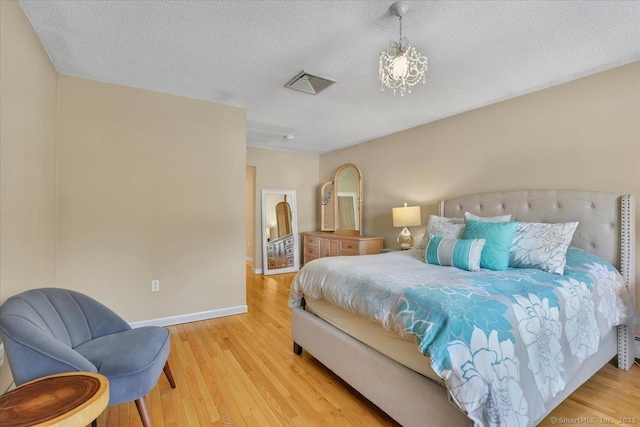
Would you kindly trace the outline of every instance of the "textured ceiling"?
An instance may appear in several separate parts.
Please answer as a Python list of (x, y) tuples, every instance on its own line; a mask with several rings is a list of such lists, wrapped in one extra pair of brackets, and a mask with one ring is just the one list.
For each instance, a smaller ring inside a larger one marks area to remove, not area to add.
[[(411, 94), (401, 97), (388, 90), (382, 91), (377, 77), (379, 52), (398, 37), (398, 20), (387, 11), (392, 1), (19, 1), (60, 73), (247, 108), (247, 146), (312, 153), (324, 153), (631, 62), (640, 60), (640, 1), (409, 1), (411, 9), (403, 19), (404, 33), (430, 61), (425, 84), (416, 86)], [(303, 69), (338, 81), (316, 96), (283, 88), (285, 83)]]

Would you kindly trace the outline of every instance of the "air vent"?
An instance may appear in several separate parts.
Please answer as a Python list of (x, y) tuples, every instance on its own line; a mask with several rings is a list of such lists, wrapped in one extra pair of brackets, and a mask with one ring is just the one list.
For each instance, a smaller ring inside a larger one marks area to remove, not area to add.
[(334, 83), (336, 82), (330, 79), (318, 76), (308, 73), (303, 70), (299, 73), (285, 85), (285, 87), (296, 90), (315, 95)]

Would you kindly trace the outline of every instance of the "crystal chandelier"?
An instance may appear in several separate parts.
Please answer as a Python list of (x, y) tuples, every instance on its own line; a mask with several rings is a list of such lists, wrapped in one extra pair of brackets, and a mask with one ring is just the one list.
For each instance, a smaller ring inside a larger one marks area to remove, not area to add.
[(398, 42), (392, 41), (387, 49), (380, 53), (379, 70), (379, 76), (381, 83), (381, 91), (386, 86), (394, 91), (394, 96), (397, 90), (401, 96), (411, 92), (411, 88), (421, 80), (425, 84), (425, 73), (427, 69), (427, 58), (418, 53), (413, 44), (409, 42), (407, 38), (402, 36), (402, 17), (408, 10), (408, 4), (402, 1), (393, 4), (389, 9), (399, 18), (400, 30), (400, 37)]

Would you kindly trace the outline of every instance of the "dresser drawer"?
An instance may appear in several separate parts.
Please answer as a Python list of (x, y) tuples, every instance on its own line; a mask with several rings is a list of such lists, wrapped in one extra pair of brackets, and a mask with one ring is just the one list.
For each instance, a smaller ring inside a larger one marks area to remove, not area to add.
[(359, 250), (359, 246), (357, 241), (353, 240), (341, 240), (340, 243), (340, 250), (341, 254), (345, 252), (346, 251), (354, 251), (357, 253)]
[(305, 254), (304, 257), (304, 264), (305, 264), (313, 260), (318, 259), (318, 257), (314, 255), (309, 254)]
[(307, 246), (307, 245), (312, 246), (316, 246), (317, 248), (320, 239), (318, 237), (312, 236), (305, 236), (304, 241), (304, 245)]
[(305, 256), (310, 255), (317, 257), (319, 253), (319, 250), (317, 246), (313, 246), (305, 244), (304, 248), (304, 252)]
[(359, 251), (357, 250), (341, 250), (340, 253), (341, 256), (349, 256), (360, 255)]

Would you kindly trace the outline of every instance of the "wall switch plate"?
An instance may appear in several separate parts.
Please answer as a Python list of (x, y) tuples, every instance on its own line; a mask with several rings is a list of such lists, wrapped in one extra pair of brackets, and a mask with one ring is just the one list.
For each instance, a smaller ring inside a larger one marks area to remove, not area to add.
[(4, 347), (3, 343), (0, 343), (0, 365), (1, 367), (4, 363)]
[(159, 280), (152, 280), (151, 285), (151, 291), (154, 292), (159, 292), (160, 288), (160, 284)]

